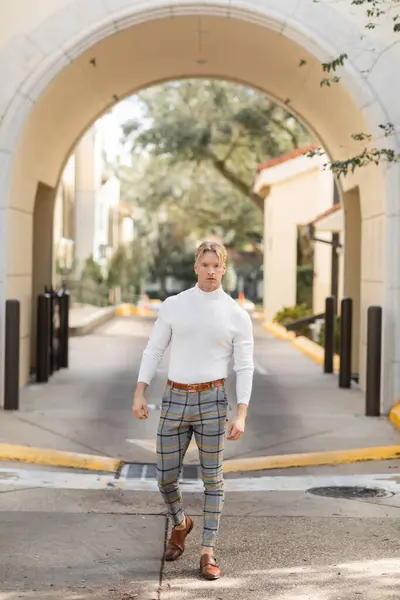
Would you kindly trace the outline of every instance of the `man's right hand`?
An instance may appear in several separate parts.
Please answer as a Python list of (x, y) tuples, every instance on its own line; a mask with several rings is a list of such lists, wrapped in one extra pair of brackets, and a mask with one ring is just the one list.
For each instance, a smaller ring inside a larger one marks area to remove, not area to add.
[(134, 397), (133, 406), (133, 411), (136, 418), (140, 420), (148, 418), (148, 408), (146, 400), (142, 393), (136, 393)]

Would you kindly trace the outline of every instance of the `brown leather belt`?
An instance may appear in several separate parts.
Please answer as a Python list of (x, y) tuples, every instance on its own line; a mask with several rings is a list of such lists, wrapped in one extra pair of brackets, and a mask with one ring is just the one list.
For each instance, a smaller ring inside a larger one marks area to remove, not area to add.
[(183, 384), (172, 381), (168, 379), (167, 385), (171, 387), (172, 389), (176, 389), (191, 392), (196, 392), (203, 391), (217, 387), (221, 387), (225, 385), (225, 379), (220, 379), (215, 381), (196, 384)]

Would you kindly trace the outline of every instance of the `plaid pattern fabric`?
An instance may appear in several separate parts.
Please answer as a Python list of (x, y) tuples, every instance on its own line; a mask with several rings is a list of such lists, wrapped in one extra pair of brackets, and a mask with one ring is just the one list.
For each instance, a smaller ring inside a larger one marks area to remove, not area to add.
[(157, 438), (157, 477), (159, 489), (169, 509), (174, 525), (179, 525), (184, 519), (183, 501), (179, 485), (179, 480), (183, 465), (183, 460), (193, 434), (197, 443), (205, 492), (204, 511), (203, 546), (213, 547), (217, 539), (221, 514), (224, 502), (224, 486), (222, 466), (228, 405), (225, 387), (216, 387), (209, 390), (194, 393), (172, 389), (168, 385), (162, 399), (161, 415)]

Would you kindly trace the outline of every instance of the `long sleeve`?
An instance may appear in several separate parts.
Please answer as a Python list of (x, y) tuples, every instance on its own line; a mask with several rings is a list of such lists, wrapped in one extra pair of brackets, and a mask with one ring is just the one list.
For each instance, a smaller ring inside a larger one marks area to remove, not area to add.
[(162, 304), (158, 318), (154, 326), (146, 347), (143, 353), (141, 364), (138, 377), (138, 382), (142, 382), (149, 385), (154, 377), (165, 352), (170, 342), (172, 333), (170, 322), (168, 318), (168, 307), (169, 304), (168, 299)]
[(253, 383), (254, 363), (253, 355), (254, 349), (254, 343), (252, 323), (248, 313), (242, 312), (238, 328), (233, 340), (234, 370), (236, 374), (236, 380), (237, 402), (248, 405), (250, 401)]

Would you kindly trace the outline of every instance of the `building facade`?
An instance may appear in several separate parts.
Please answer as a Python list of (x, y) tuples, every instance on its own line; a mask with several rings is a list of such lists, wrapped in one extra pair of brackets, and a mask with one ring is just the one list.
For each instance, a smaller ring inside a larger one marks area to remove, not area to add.
[(134, 237), (129, 224), (133, 225), (131, 208), (121, 204), (120, 195), (120, 180), (114, 175), (106, 176), (102, 158), (103, 150), (101, 126), (97, 125), (90, 128), (81, 139), (63, 171), (56, 195), (54, 210), (54, 252), (56, 275), (61, 277), (66, 274), (76, 280), (80, 279), (86, 261), (91, 258), (101, 267), (105, 274), (111, 258), (121, 243), (127, 243)]
[[(333, 252), (337, 252), (332, 245), (332, 234), (339, 234), (338, 243), (343, 242), (343, 231), (333, 231), (328, 229), (328, 225), (320, 217), (332, 208), (335, 198), (335, 181), (331, 171), (323, 167), (329, 158), (325, 155), (308, 158), (307, 153), (311, 148), (300, 148), (276, 160), (268, 161), (259, 167), (254, 187), (254, 191), (265, 199), (264, 220), (264, 312), (267, 320), (272, 320), (278, 311), (301, 303), (298, 292), (298, 273), (303, 266), (312, 268), (312, 307), (314, 315), (325, 311), (325, 299), (334, 292), (332, 284), (333, 269), (335, 262), (332, 258)], [(338, 286), (335, 294), (339, 302), (343, 289), (343, 260), (339, 260), (337, 276)], [(311, 223), (317, 233), (313, 235), (310, 230)], [(302, 251), (301, 245), (302, 239), (307, 247)]]

